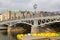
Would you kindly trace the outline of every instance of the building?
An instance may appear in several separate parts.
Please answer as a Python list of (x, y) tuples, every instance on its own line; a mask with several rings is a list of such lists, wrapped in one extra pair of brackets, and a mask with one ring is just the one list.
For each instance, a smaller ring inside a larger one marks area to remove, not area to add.
[(20, 12), (18, 12), (6, 10), (7, 11), (4, 11), (2, 15), (3, 17), (2, 16), (3, 21), (6, 20), (16, 19), (20, 17)]
[(11, 18), (9, 19), (15, 19), (16, 17), (16, 13), (11, 13)]
[(2, 21), (2, 15), (0, 13), (0, 21)]
[(21, 11), (18, 11), (16, 14), (16, 19), (19, 19), (23, 17), (23, 13), (22, 15)]
[(2, 15), (2, 19), (3, 21), (11, 19), (11, 11), (5, 10), (7, 11), (4, 11)]
[(25, 18), (31, 18), (33, 15), (31, 11), (25, 11), (24, 16), (25, 14)]

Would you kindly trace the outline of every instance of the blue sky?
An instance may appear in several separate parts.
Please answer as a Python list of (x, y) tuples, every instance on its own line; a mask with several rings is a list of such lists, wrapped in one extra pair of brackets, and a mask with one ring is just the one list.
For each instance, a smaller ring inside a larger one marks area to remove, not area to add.
[(60, 0), (0, 0), (0, 11), (5, 10), (30, 10), (30, 11), (34, 10), (33, 7), (33, 6), (36, 2), (37, 6), (38, 4), (37, 9), (39, 11), (60, 11)]

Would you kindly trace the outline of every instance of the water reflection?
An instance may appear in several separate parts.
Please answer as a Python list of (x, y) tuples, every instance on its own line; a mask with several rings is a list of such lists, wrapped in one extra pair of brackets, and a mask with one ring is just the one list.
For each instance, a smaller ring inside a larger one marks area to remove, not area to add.
[(12, 36), (11, 34), (9, 38), (7, 34), (6, 35), (7, 32), (6, 31), (4, 32), (0, 30), (0, 40), (17, 40), (13, 37)]

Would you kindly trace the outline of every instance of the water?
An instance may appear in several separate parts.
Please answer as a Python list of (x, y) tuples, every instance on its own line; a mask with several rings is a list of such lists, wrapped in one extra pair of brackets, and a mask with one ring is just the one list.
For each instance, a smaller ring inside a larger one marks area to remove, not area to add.
[(3, 31), (0, 30), (0, 40), (17, 40), (13, 37), (11, 36), (13, 35), (7, 36), (9, 35), (3, 35), (1, 32)]

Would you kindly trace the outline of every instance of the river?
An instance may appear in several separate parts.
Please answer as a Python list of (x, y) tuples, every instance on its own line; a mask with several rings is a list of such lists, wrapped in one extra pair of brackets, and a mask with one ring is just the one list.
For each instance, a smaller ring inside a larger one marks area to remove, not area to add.
[(15, 38), (10, 35), (10, 36), (7, 35), (3, 35), (0, 29), (0, 40), (17, 40)]

